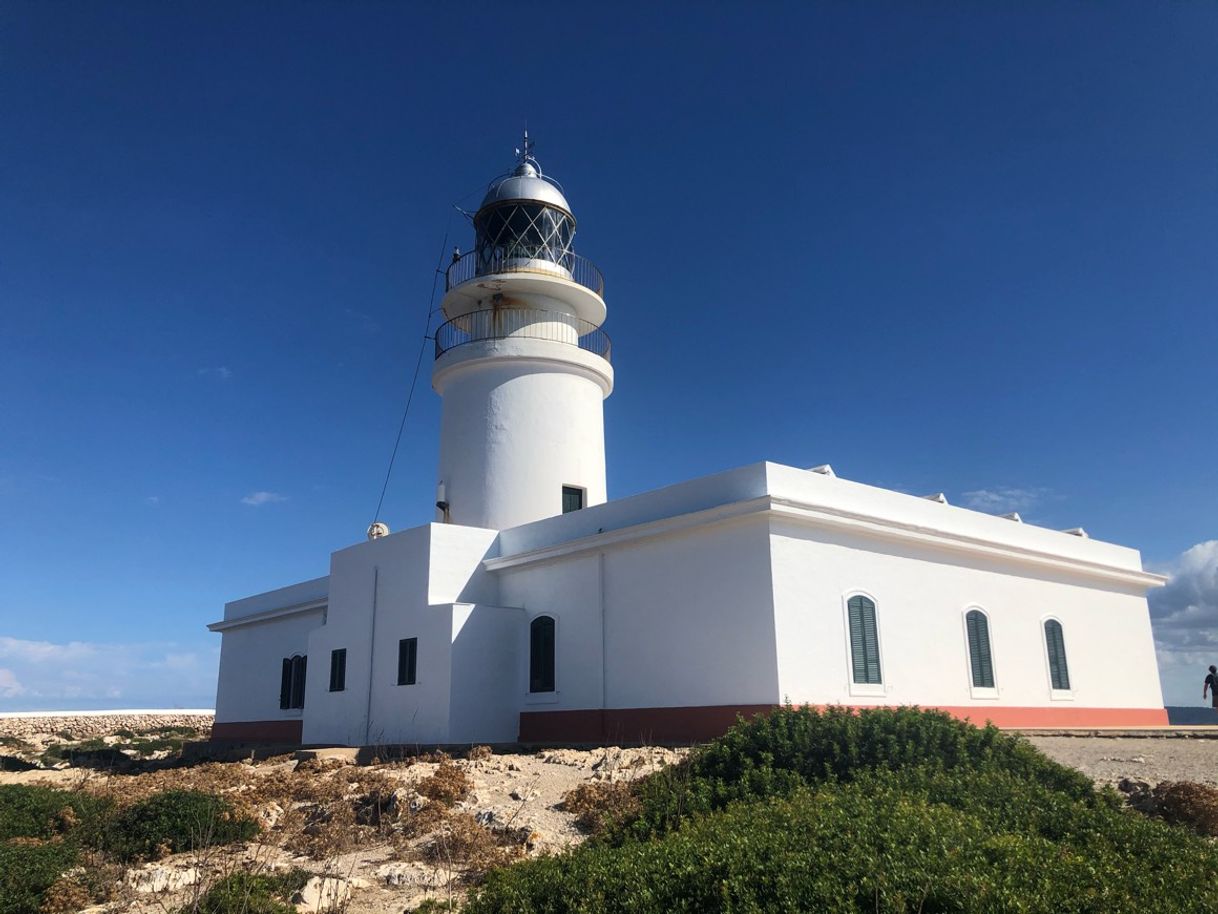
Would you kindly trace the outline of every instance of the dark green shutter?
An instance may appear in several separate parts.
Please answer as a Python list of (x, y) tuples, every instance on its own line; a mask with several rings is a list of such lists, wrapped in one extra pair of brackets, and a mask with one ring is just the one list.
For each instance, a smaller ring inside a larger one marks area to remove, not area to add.
[(530, 626), (530, 692), (553, 692), (555, 688), (555, 624), (553, 618), (542, 616), (533, 620)]
[(284, 658), (282, 662), (280, 698), (280, 709), (286, 709), (290, 708), (292, 695), (292, 658)]
[(991, 649), (987, 617), (979, 610), (971, 610), (966, 617), (969, 653), (973, 686), (979, 688), (994, 688), (994, 682)]
[(856, 596), (849, 599), (848, 608), (853, 682), (861, 684), (878, 684), (882, 682), (880, 666), (876, 620), (876, 610), (874, 602), (865, 597)]
[(1056, 690), (1070, 690), (1069, 674), (1062, 627), (1057, 620), (1047, 620), (1044, 625), (1046, 644), (1050, 669), (1052, 688)]
[(417, 638), (400, 639), (399, 646), (398, 679), (398, 685), (409, 685), (416, 684), (417, 656)]

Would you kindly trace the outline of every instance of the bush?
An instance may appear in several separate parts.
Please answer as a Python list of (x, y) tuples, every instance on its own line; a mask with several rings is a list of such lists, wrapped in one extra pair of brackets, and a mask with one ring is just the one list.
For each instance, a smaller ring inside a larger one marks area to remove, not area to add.
[(611, 827), (633, 818), (641, 811), (639, 801), (631, 784), (622, 782), (583, 782), (562, 797), (562, 808), (576, 816), (576, 825), (585, 832), (594, 835), (601, 834)]
[(1122, 809), (1112, 791), (1099, 791), (1082, 775), (1048, 760), (1021, 739), (957, 721), (942, 713), (903, 709), (809, 711), (785, 708), (766, 718), (739, 724), (724, 737), (694, 752), (686, 762), (637, 783), (638, 812), (567, 855), (525, 862), (493, 873), (465, 910), (468, 914), (712, 912), (955, 912), (963, 914), (1154, 911), (1163, 914), (1218, 910), (1218, 848), (1189, 833)]
[(450, 806), (464, 798), (472, 788), (472, 783), (464, 771), (450, 760), (446, 758), (441, 761), (433, 774), (421, 780), (414, 788), (421, 795), (445, 805)]
[(106, 801), (82, 793), (28, 785), (2, 785), (0, 789), (0, 842), (14, 837), (33, 838), (49, 838), (64, 834), (80, 825), (91, 831), (96, 827), (110, 806)]
[(260, 830), (252, 819), (237, 814), (225, 800), (212, 794), (185, 790), (172, 790), (154, 795), (125, 809), (114, 820), (107, 834), (106, 848), (123, 860), (154, 859), (170, 854), (221, 844), (252, 839)]
[(979, 728), (942, 712), (907, 707), (870, 709), (858, 712), (838, 707), (821, 711), (787, 706), (768, 715), (737, 723), (726, 735), (695, 751), (685, 761), (635, 783), (643, 811), (614, 837), (643, 837), (677, 828), (684, 817), (704, 814), (735, 801), (785, 795), (801, 786), (850, 781), (864, 772), (931, 765), (946, 770), (1007, 771), (1087, 802), (1114, 802), (1111, 797), (1098, 795), (1091, 781), (1082, 774), (1048, 759), (1023, 739), (1004, 734), (991, 726)]
[(0, 842), (0, 914), (38, 914), (44, 893), (59, 879), (61, 874), (76, 863), (78, 847), (71, 842), (60, 840), (47, 841), (31, 838), (13, 838)]
[(1201, 835), (1209, 837), (1218, 837), (1218, 789), (1205, 785), (1188, 782), (1162, 782), (1151, 790), (1148, 811), (1170, 823), (1187, 827)]
[(304, 886), (309, 878), (309, 872), (299, 869), (293, 869), (289, 871), (257, 874), (246, 872), (233, 873), (216, 882), (194, 905), (181, 910), (180, 914), (296, 914), (296, 907), (290, 903), (290, 896)]
[(616, 846), (594, 841), (565, 856), (528, 861), (490, 874), (485, 885), (465, 909), (466, 914), (592, 912), (646, 914), (674, 911), (701, 912), (954, 912), (961, 914), (1154, 911), (1163, 914), (1218, 910), (1218, 852), (1184, 832), (1105, 805), (1091, 805), (1004, 772), (989, 772), (975, 779), (956, 773), (922, 770), (796, 790), (787, 797), (732, 804), (658, 838)]

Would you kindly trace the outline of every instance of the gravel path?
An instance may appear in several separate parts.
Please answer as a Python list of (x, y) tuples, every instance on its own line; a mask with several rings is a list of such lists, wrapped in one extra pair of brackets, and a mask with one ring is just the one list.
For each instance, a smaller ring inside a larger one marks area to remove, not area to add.
[(1039, 749), (1057, 761), (1079, 769), (1097, 781), (1113, 784), (1126, 777), (1153, 783), (1169, 780), (1184, 780), (1218, 786), (1218, 739), (1149, 737), (1143, 738), (1071, 737), (1057, 736), (1028, 736), (1029, 740)]

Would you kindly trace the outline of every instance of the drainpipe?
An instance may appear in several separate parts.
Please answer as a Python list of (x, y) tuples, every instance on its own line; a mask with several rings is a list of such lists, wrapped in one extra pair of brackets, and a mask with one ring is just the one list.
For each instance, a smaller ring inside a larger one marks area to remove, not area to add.
[(377, 612), (377, 605), (379, 578), (379, 566), (374, 566), (373, 584), (371, 606), (370, 639), (368, 658), (369, 681), (367, 692), (365, 723), (365, 733), (364, 746), (370, 745), (371, 712), (373, 687), (375, 682), (373, 664), (376, 640), (375, 635)]

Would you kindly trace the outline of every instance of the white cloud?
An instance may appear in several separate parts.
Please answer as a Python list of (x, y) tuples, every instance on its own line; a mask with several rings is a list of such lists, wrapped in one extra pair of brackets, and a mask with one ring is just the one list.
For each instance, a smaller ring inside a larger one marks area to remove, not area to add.
[(150, 506), (155, 506), (159, 505), (161, 500), (159, 496), (145, 496), (144, 503)]
[(1218, 663), (1218, 540), (1210, 540), (1191, 547), (1163, 571), (1169, 575), (1169, 584), (1150, 593), (1149, 602), (1161, 675), (1167, 704), (1196, 704), (1200, 702), (1201, 684), (1208, 666)]
[(233, 375), (232, 370), (226, 366), (215, 366), (211, 367), (199, 368), (197, 374), (202, 377), (212, 377), (222, 381), (228, 381)]
[(26, 690), (21, 684), (12, 670), (4, 668), (0, 668), (0, 697), (11, 698), (24, 694)]
[(251, 506), (257, 507), (267, 504), (287, 501), (288, 497), (278, 493), (267, 491), (255, 491), (241, 499), (241, 503)]
[(129, 643), (52, 642), (0, 637), (0, 698), (6, 699), (3, 708), (36, 710), (141, 707), (210, 707), (214, 700), (218, 654), (215, 646), (193, 648), (169, 642)]
[(975, 510), (998, 514), (1027, 511), (1044, 501), (1050, 495), (1050, 490), (1042, 487), (1013, 487), (997, 486), (962, 493), (965, 505)]

